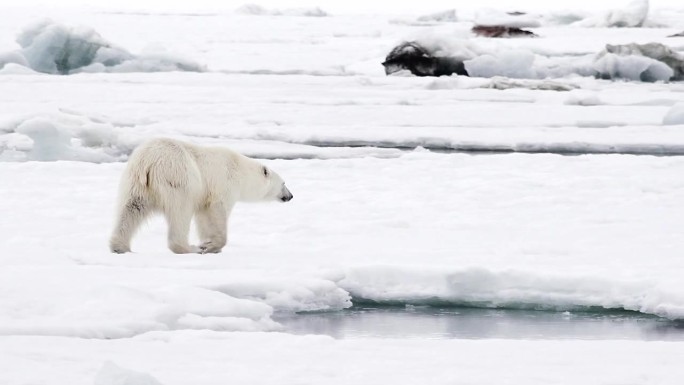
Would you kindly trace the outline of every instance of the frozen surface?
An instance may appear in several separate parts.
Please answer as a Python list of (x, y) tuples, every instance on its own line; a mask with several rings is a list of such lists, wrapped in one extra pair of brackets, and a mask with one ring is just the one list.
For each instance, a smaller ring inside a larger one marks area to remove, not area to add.
[[(0, 357), (7, 368), (24, 368), (23, 371), (0, 371), (0, 381), (7, 384), (40, 383), (51, 382), (57, 374), (61, 382), (76, 385), (90, 385), (105, 361), (112, 361), (131, 370), (147, 373), (166, 385), (182, 385), (191, 382), (211, 385), (230, 383), (275, 384), (327, 383), (343, 385), (353, 383), (378, 384), (415, 384), (426, 380), (438, 384), (451, 384), (466, 381), (471, 384), (491, 384), (493, 379), (512, 383), (559, 384), (615, 384), (637, 382), (664, 384), (678, 384), (684, 374), (680, 363), (684, 356), (684, 344), (668, 342), (621, 341), (560, 341), (484, 340), (374, 339), (338, 340), (325, 336), (298, 336), (276, 333), (220, 333), (208, 331), (185, 331), (176, 333), (156, 332), (131, 339), (105, 341), (56, 337), (4, 337)], [(499, 371), (503, 365), (505, 373)]]
[[(594, 341), (526, 340), (524, 334), (474, 341), (359, 337), (347, 340), (290, 334), (281, 318), (312, 311), (338, 312), (357, 303), (409, 306), (467, 306), (471, 308), (545, 310), (562, 314), (594, 309), (625, 309), (668, 320), (684, 320), (683, 244), (684, 156), (684, 125), (680, 117), (684, 94), (683, 83), (595, 79), (596, 57), (608, 45), (663, 43), (680, 53), (683, 43), (667, 36), (682, 30), (681, 11), (648, 10), (663, 28), (584, 28), (568, 20), (596, 16), (595, 12), (564, 13), (554, 25), (549, 14), (540, 16), (539, 38), (498, 41), (473, 37), (470, 31), (475, 16), (505, 16), (497, 10), (451, 15), (359, 15), (311, 17), (280, 12), (155, 13), (128, 13), (115, 10), (53, 10), (5, 10), (0, 15), (0, 61), (7, 63), (0, 71), (0, 234), (0, 383), (11, 385), (34, 383), (113, 384), (121, 378), (147, 385), (251, 383), (262, 384), (337, 383), (341, 384), (492, 383), (492, 372), (505, 384), (628, 383), (680, 384), (684, 344), (671, 342), (615, 341), (625, 336), (616, 332)], [(286, 179), (296, 198), (286, 205), (238, 205), (231, 218), (229, 246), (219, 255), (172, 255), (165, 247), (165, 223), (153, 218), (134, 241), (134, 254), (115, 256), (106, 251), (119, 175), (130, 152), (141, 140), (164, 135), (207, 145), (224, 145), (261, 158)], [(55, 37), (84, 36), (85, 48), (102, 37), (140, 58), (182, 51), (208, 71), (148, 73), (147, 62), (109, 67), (90, 64), (64, 77), (36, 72), (25, 54), (12, 38), (45, 17), (56, 21), (49, 27), (33, 30), (32, 48), (48, 29)], [(425, 37), (447, 54), (462, 53), (483, 76), (424, 78), (385, 75), (380, 62), (398, 42)], [(606, 68), (622, 70), (629, 56), (607, 59)], [(651, 68), (654, 62), (642, 61), (627, 66)], [(664, 76), (657, 63), (651, 72)]]
[[(518, 155), (475, 156), (458, 154), (444, 155), (418, 151), (392, 159), (365, 158), (351, 159), (268, 161), (269, 165), (282, 174), (298, 198), (285, 205), (245, 205), (237, 207), (231, 225), (231, 245), (219, 256), (173, 256), (166, 249), (163, 221), (153, 221), (132, 244), (136, 253), (113, 258), (106, 248), (120, 163), (96, 165), (80, 162), (0, 163), (0, 178), (16, 181), (11, 189), (2, 191), (2, 210), (7, 213), (4, 265), (0, 278), (7, 293), (0, 298), (0, 334), (34, 334), (116, 338), (136, 335), (153, 330), (205, 329), (220, 330), (277, 330), (279, 325), (271, 320), (272, 311), (333, 310), (350, 306), (352, 297), (384, 303), (443, 304), (533, 309), (571, 310), (589, 307), (622, 308), (674, 319), (684, 318), (684, 297), (680, 289), (679, 222), (684, 185), (671, 175), (684, 170), (684, 159), (677, 157)], [(20, 216), (28, 202), (34, 202), (31, 216)], [(47, 293), (36, 282), (50, 283)], [(49, 196), (41, 186), (54, 186)], [(26, 298), (32, 298), (33, 306), (25, 307)]]
[(161, 385), (161, 383), (149, 374), (130, 370), (118, 366), (110, 361), (106, 361), (96, 376), (94, 381), (94, 385)]

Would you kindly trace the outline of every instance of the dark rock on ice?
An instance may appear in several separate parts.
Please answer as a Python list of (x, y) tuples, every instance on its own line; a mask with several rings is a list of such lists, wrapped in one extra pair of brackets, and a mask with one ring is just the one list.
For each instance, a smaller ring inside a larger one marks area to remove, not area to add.
[(537, 37), (539, 36), (530, 31), (524, 30), (520, 28), (499, 25), (493, 26), (475, 25), (471, 30), (475, 35), (483, 37), (500, 38), (523, 37)]
[(417, 76), (438, 76), (455, 74), (468, 76), (462, 59), (454, 57), (440, 57), (434, 56), (423, 46), (415, 42), (404, 42), (393, 49), (387, 56), (385, 60), (382, 64), (385, 68), (385, 73), (389, 75), (402, 70), (408, 70), (413, 74)]

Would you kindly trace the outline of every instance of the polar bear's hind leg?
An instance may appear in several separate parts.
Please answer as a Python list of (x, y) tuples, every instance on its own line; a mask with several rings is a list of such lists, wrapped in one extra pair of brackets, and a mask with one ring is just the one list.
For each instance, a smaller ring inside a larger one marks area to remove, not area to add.
[(110, 240), (110, 250), (115, 253), (125, 253), (131, 251), (130, 245), (131, 239), (139, 227), (150, 214), (152, 211), (148, 201), (140, 197), (131, 197), (122, 205), (113, 234)]

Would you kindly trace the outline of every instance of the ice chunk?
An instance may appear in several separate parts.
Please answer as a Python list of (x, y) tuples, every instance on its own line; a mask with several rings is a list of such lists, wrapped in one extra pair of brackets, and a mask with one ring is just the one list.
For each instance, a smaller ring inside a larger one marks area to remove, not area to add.
[(124, 60), (132, 58), (132, 55), (121, 49), (114, 48), (92, 29), (85, 27), (68, 27), (49, 20), (44, 20), (28, 27), (16, 38), (22, 49), (22, 53), (30, 67), (40, 72), (66, 74), (75, 69), (89, 65), (93, 62), (100, 48), (106, 48), (116, 52), (117, 64)]
[(673, 70), (666, 65), (656, 60), (641, 56), (620, 56), (613, 54), (607, 54), (597, 60), (594, 66), (600, 77), (607, 79), (622, 78), (630, 80), (645, 81), (668, 81), (673, 75)]
[(534, 67), (535, 55), (529, 51), (518, 49), (509, 49), (501, 52), (497, 55), (488, 54), (482, 55), (464, 62), (467, 73), (471, 76), (480, 77), (486, 77), (503, 76), (513, 78), (536, 78)]
[(147, 373), (130, 370), (119, 366), (110, 361), (106, 361), (95, 377), (94, 385), (163, 385), (155, 378)]
[(25, 28), (18, 36), (17, 41), (22, 49), (18, 51), (0, 53), (0, 67), (10, 62), (29, 67), (35, 71), (52, 74), (69, 74), (77, 72), (148, 72), (171, 71), (203, 71), (204, 67), (189, 59), (165, 52), (149, 54), (134, 55), (122, 48), (117, 47), (107, 41), (94, 30), (88, 27), (71, 27), (46, 19)]
[(600, 77), (609, 78), (624, 78), (632, 80), (653, 81), (684, 80), (684, 57), (670, 48), (660, 43), (637, 44), (633, 43), (625, 45), (608, 45), (598, 56), (594, 66)]
[(684, 125), (684, 103), (678, 103), (671, 108), (666, 115), (663, 120), (663, 125)]

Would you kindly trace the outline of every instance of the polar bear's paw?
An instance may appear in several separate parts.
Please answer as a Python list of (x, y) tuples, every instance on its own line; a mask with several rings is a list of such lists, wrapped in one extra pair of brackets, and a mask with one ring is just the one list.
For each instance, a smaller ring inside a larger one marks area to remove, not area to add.
[(223, 245), (220, 245), (212, 241), (207, 241), (202, 243), (199, 247), (199, 253), (203, 254), (212, 253), (220, 253), (222, 250)]
[(110, 242), (109, 247), (110, 245), (110, 250), (112, 253), (121, 254), (131, 252), (130, 246), (121, 241), (117, 239), (111, 239)]

